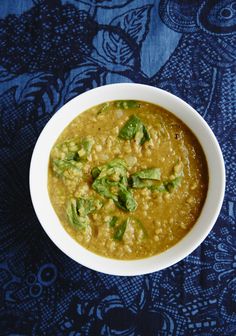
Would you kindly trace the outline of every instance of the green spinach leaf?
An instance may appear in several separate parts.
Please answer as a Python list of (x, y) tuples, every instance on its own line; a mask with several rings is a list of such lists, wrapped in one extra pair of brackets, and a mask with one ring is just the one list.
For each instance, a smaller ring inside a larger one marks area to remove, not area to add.
[(182, 177), (183, 176), (179, 176), (172, 180), (168, 180), (161, 182), (161, 183), (150, 186), (149, 189), (152, 191), (163, 192), (167, 192), (171, 193), (173, 191), (178, 187), (181, 185)]
[(129, 189), (128, 186), (127, 171), (126, 164), (123, 160), (119, 159), (115, 159), (103, 166), (97, 167), (92, 170), (92, 175), (94, 179), (92, 186), (93, 189), (102, 196), (113, 200), (118, 207), (126, 211), (133, 211), (136, 209), (137, 205), (132, 193)]
[[(113, 190), (113, 193), (111, 187), (113, 186), (111, 181), (105, 177), (101, 178), (96, 178), (92, 185), (92, 188), (99, 194), (104, 197), (115, 200), (117, 199), (117, 197)], [(118, 185), (116, 184), (118, 183), (114, 182), (114, 187)]]
[(85, 138), (81, 140), (78, 146), (79, 148), (77, 153), (78, 153), (80, 161), (81, 160), (86, 160), (91, 151), (92, 147), (94, 143), (94, 140), (91, 138)]
[(118, 221), (118, 217), (117, 216), (113, 216), (110, 221), (109, 224), (110, 227), (114, 227), (115, 226), (117, 221)]
[(140, 145), (143, 145), (145, 142), (150, 140), (151, 139), (149, 134), (145, 126), (143, 125), (142, 129), (143, 135), (141, 138), (140, 143)]
[(137, 207), (137, 203), (135, 200), (131, 191), (122, 185), (120, 185), (120, 189), (119, 189), (117, 201), (115, 201), (115, 204), (120, 208), (126, 211), (131, 211), (129, 212), (135, 211)]
[(145, 188), (150, 187), (154, 184), (153, 181), (154, 180), (160, 180), (161, 174), (160, 169), (158, 168), (148, 168), (135, 173), (130, 176), (129, 181), (129, 185), (134, 188)]
[(143, 170), (142, 170), (133, 174), (132, 176), (135, 176), (140, 178), (141, 179), (147, 179), (156, 180), (160, 180), (161, 174), (161, 172), (159, 168), (148, 168)]
[(142, 125), (142, 123), (140, 119), (137, 116), (133, 115), (132, 115), (124, 125), (121, 129), (119, 133), (119, 138), (123, 139), (124, 140), (129, 140), (133, 139), (136, 134), (139, 130)]
[(77, 209), (77, 200), (72, 198), (68, 204), (66, 212), (67, 212), (67, 216), (71, 225), (76, 228), (79, 229), (85, 229), (89, 224), (89, 218), (86, 216), (80, 216)]
[(179, 176), (174, 179), (169, 181), (164, 182), (165, 189), (169, 192), (171, 192), (179, 186), (180, 186), (182, 178), (182, 176)]
[(77, 161), (71, 160), (65, 160), (56, 159), (52, 160), (52, 169), (59, 177), (63, 177), (65, 174), (65, 172), (71, 170), (69, 171), (77, 172), (81, 171), (81, 167), (79, 163)]
[(74, 177), (80, 170), (81, 172), (82, 165), (82, 161), (87, 158), (87, 157), (91, 151), (93, 143), (93, 139), (85, 138), (79, 142), (73, 139), (64, 142), (60, 144), (55, 146), (55, 147), (52, 151), (51, 158), (52, 170), (60, 177), (69, 179)]
[(100, 167), (94, 167), (91, 172), (93, 179), (96, 179), (99, 175), (101, 171), (99, 168)]
[(125, 140), (130, 140), (134, 138), (139, 144), (143, 145), (146, 141), (150, 140), (150, 137), (146, 128), (138, 117), (134, 115), (132, 115), (124, 125), (121, 129), (118, 136), (122, 139)]
[(119, 225), (116, 230), (113, 237), (115, 241), (116, 240), (121, 241), (126, 230), (126, 229), (129, 219), (127, 219)]
[(88, 199), (80, 197), (80, 198), (77, 199), (77, 211), (79, 215), (83, 217), (88, 215), (88, 214), (100, 209), (102, 206), (103, 205), (101, 201), (99, 200), (92, 199)]
[(90, 221), (88, 215), (89, 214), (94, 212), (100, 209), (103, 205), (103, 204), (100, 200), (90, 199), (80, 197), (76, 199), (72, 198), (68, 203), (67, 208), (66, 213), (67, 211), (67, 216), (71, 225), (75, 227), (75, 228), (82, 229), (86, 228), (89, 225)]

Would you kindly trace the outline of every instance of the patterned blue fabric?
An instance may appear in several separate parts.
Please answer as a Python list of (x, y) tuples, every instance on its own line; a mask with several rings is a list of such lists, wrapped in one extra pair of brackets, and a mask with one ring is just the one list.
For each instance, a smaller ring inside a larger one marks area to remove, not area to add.
[[(0, 157), (0, 181), (1, 191), (0, 214), (0, 335), (71, 336), (89, 335), (144, 336), (195, 335), (199, 336), (236, 335), (236, 182), (236, 122), (236, 1), (228, 0), (71, 0), (2, 0), (0, 4)], [(182, 98), (194, 107), (207, 121), (217, 136), (224, 154), (227, 174), (226, 195), (221, 213), (213, 230), (201, 246), (181, 262), (165, 270), (145, 276), (127, 278), (104, 275), (90, 270), (74, 262), (57, 249), (46, 235), (38, 222), (30, 201), (28, 182), (29, 163), (33, 148), (39, 133), (50, 118), (63, 104), (84, 91), (101, 85), (116, 82), (140, 82), (165, 89)]]

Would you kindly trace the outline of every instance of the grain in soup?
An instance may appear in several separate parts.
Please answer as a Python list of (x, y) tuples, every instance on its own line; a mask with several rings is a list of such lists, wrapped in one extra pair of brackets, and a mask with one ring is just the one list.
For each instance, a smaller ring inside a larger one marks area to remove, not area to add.
[(159, 106), (145, 102), (128, 100), (129, 101), (111, 101), (94, 107), (84, 112), (74, 119), (64, 130), (57, 140), (51, 151), (48, 174), (48, 190), (52, 205), (66, 231), (81, 245), (97, 254), (116, 259), (140, 259), (161, 253), (177, 243), (188, 233), (196, 222), (200, 214), (206, 197), (208, 185), (208, 171), (206, 159), (202, 149), (196, 137), (185, 124), (172, 114)]

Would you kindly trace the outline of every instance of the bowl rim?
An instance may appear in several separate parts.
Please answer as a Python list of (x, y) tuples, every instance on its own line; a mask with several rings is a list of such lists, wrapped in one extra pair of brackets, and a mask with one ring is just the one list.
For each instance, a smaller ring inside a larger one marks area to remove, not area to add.
[[(210, 127), (197, 111), (180, 98), (164, 90), (144, 84), (130, 83), (117, 83), (98, 87), (85, 92), (75, 97), (60, 108), (47, 123), (39, 136), (34, 148), (30, 164), (29, 177), (29, 184), (32, 203), (37, 216), (43, 228), (54, 244), (68, 256), (80, 264), (96, 271), (112, 275), (127, 276), (132, 276), (146, 274), (161, 270), (174, 264), (185, 258), (197, 248), (207, 236), (215, 223), (220, 211), (223, 202), (225, 189), (225, 170), (223, 156), (217, 140)], [(121, 100), (123, 99), (133, 99), (145, 101), (159, 105), (170, 111), (185, 123), (192, 131), (198, 139), (203, 149), (207, 160), (209, 179), (208, 190), (205, 202), (199, 218), (190, 231), (175, 245), (162, 253), (147, 258), (135, 260), (122, 260), (112, 259), (98, 255), (84, 248), (71, 237), (63, 227), (55, 213), (51, 204), (47, 190), (47, 178), (49, 154), (54, 143), (64, 128), (78, 115), (89, 108), (110, 100)]]

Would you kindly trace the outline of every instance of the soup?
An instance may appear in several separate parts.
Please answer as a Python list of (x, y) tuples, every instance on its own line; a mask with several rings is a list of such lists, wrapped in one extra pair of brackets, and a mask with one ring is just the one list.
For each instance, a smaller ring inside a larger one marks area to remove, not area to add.
[(172, 114), (161, 107), (147, 102), (127, 100), (128, 101), (111, 101), (94, 107), (84, 112), (77, 117), (66, 127), (57, 140), (51, 151), (48, 174), (48, 190), (52, 205), (60, 221), (68, 233), (80, 244), (89, 250), (100, 255), (117, 259), (140, 259), (161, 253), (177, 243), (188, 233), (196, 222), (200, 214), (206, 197), (208, 184), (208, 172), (206, 159), (202, 149), (197, 139), (187, 126)]

